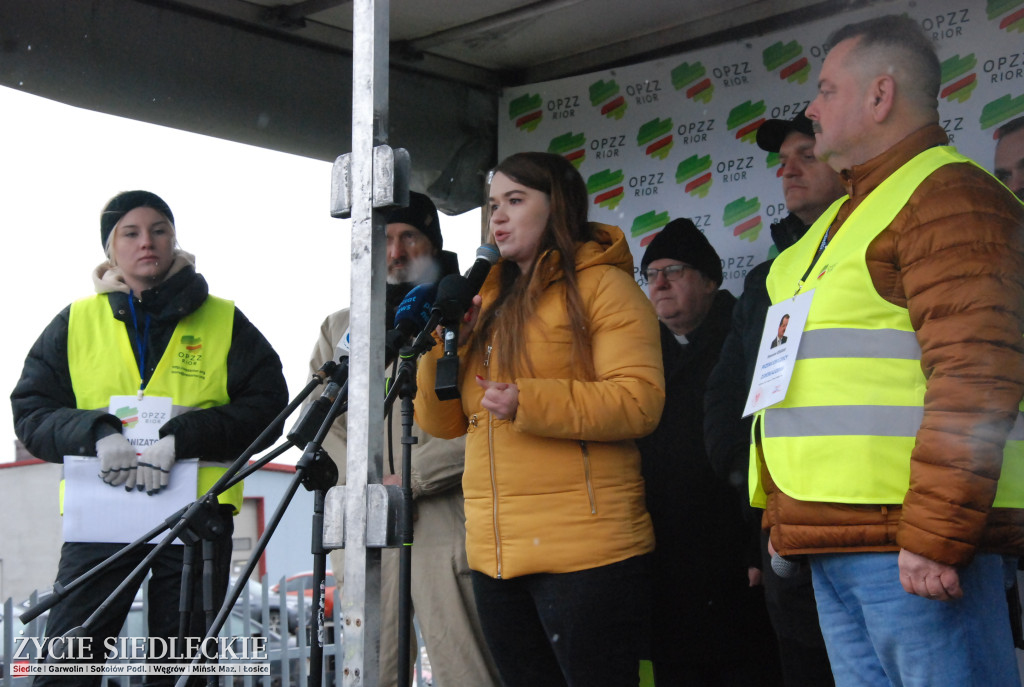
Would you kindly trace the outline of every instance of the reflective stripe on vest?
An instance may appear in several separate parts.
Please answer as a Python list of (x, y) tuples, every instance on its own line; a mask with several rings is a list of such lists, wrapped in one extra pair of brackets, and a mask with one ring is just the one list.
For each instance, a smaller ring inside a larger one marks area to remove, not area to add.
[[(970, 162), (947, 146), (926, 150), (899, 169), (865, 198), (830, 242), (804, 283), (800, 282), (846, 196), (832, 205), (797, 244), (783, 252), (773, 263), (766, 285), (774, 304), (803, 291), (816, 290), (785, 400), (756, 414), (753, 428), (760, 433), (761, 451), (778, 488), (798, 500), (861, 504), (901, 504), (909, 487), (910, 459), (922, 421), (926, 381), (920, 366), (921, 352), (907, 310), (883, 299), (875, 289), (864, 258), (869, 244), (898, 215), (920, 183), (943, 164)], [(1003, 468), (993, 505), (1003, 507), (1024, 507), (1024, 418), (1019, 411), (1005, 449)], [(765, 505), (757, 447), (752, 446), (750, 472), (751, 500), (754, 505)]]
[[(218, 406), (231, 402), (227, 390), (227, 355), (230, 348), (234, 314), (234, 302), (209, 295), (198, 309), (178, 322), (163, 354), (146, 386), (146, 394), (172, 398), (172, 417), (194, 410)], [(108, 296), (101, 294), (74, 302), (70, 310), (68, 334), (68, 359), (72, 385), (78, 408), (107, 410), (111, 396), (134, 394), (140, 387), (141, 379), (126, 325), (112, 316)], [(221, 464), (201, 461), (198, 472), (198, 496), (207, 492), (226, 471)], [(243, 486), (240, 482), (218, 496), (219, 503), (232, 504), (236, 513), (241, 509)]]

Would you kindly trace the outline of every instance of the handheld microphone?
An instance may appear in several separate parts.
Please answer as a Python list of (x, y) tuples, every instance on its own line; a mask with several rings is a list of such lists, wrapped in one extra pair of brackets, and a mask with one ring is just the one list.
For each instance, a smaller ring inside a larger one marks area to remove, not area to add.
[(799, 571), (802, 564), (799, 560), (791, 558), (786, 558), (776, 553), (771, 556), (771, 566), (776, 575), (781, 578), (793, 578)]
[(433, 310), (441, 314), (441, 322), (447, 326), (451, 322), (459, 320), (471, 306), (473, 297), (479, 292), (492, 266), (501, 256), (495, 244), (484, 244), (477, 249), (475, 262), (465, 275), (448, 275), (441, 280), (438, 286), (437, 298)]
[(330, 409), (338, 395), (346, 392), (348, 375), (348, 355), (343, 355), (320, 397), (310, 405), (288, 434), (287, 439), (296, 447), (303, 448), (313, 440), (328, 414)]
[(394, 328), (388, 331), (385, 337), (385, 366), (389, 365), (400, 354), (400, 349), (408, 344), (410, 340), (427, 327), (433, 328), (437, 322), (430, 323), (434, 304), (438, 289), (435, 284), (421, 284), (411, 289), (396, 310), (394, 318)]
[(467, 271), (466, 276), (450, 275), (439, 283), (437, 303), (433, 309), (440, 314), (441, 321), (446, 328), (444, 336), (444, 352), (437, 365), (435, 392), (440, 400), (450, 400), (459, 398), (458, 382), (459, 364), (457, 354), (459, 335), (459, 329), (463, 316), (470, 307), (474, 296), (479, 292), (493, 264), (498, 261), (500, 254), (496, 246), (492, 244), (483, 244), (476, 252), (477, 258), (472, 267)]

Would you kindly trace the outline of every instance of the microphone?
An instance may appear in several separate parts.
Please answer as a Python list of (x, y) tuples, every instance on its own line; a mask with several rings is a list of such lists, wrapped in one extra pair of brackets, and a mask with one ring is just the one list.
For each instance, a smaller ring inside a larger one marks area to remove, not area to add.
[(798, 573), (801, 567), (800, 560), (784, 557), (774, 552), (771, 558), (771, 566), (776, 575), (781, 578), (792, 578)]
[(413, 288), (397, 308), (394, 319), (394, 328), (407, 338), (411, 338), (420, 332), (429, 322), (438, 291), (438, 287), (434, 284), (422, 284)]
[(440, 400), (450, 400), (459, 398), (458, 382), (459, 364), (457, 353), (460, 323), (465, 313), (471, 306), (473, 297), (479, 292), (493, 264), (498, 261), (500, 254), (496, 246), (492, 244), (483, 244), (476, 252), (477, 259), (465, 276), (451, 275), (442, 279), (438, 287), (438, 298), (433, 311), (438, 314), (446, 329), (444, 336), (444, 352), (437, 365), (435, 392)]
[(400, 349), (408, 344), (410, 340), (428, 327), (432, 329), (437, 323), (437, 319), (431, 323), (433, 308), (438, 289), (435, 284), (421, 284), (411, 289), (396, 310), (394, 318), (394, 328), (388, 331), (385, 337), (385, 366), (389, 365), (398, 356)]
[(348, 366), (348, 355), (343, 355), (322, 394), (314, 403), (310, 405), (288, 434), (287, 439), (296, 447), (303, 448), (313, 440), (328, 414), (338, 395), (347, 392)]
[(441, 313), (441, 322), (447, 326), (451, 322), (458, 321), (470, 307), (474, 296), (479, 292), (492, 266), (501, 256), (495, 244), (484, 244), (477, 249), (475, 262), (464, 276), (456, 275), (449, 275), (443, 278), (438, 285), (437, 298), (433, 311)]

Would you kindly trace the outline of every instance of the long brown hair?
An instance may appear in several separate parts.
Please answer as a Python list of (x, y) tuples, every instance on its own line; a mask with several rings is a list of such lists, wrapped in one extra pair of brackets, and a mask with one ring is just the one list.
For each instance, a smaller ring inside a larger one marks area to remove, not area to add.
[[(474, 352), (484, 357), (490, 341), (500, 341), (498, 361), (499, 369), (515, 377), (534, 373), (522, 333), (542, 292), (560, 270), (565, 283), (566, 303), (572, 338), (571, 367), (586, 380), (595, 379), (588, 322), (579, 290), (575, 266), (575, 253), (578, 245), (595, 237), (587, 220), (588, 197), (585, 184), (574, 166), (560, 155), (536, 152), (516, 153), (501, 162), (491, 174), (499, 172), (518, 184), (543, 192), (548, 196), (550, 211), (534, 263), (525, 274), (514, 261), (506, 260), (501, 263), (499, 297), (482, 314), (473, 343)], [(490, 209), (486, 220), (490, 223)]]

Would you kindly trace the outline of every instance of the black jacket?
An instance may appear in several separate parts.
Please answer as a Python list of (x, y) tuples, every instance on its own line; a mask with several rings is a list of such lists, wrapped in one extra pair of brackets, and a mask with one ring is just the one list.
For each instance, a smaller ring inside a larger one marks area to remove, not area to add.
[(734, 490), (712, 470), (703, 441), (703, 397), (708, 378), (729, 329), (730, 315), (736, 300), (728, 291), (719, 291), (705, 321), (687, 336), (688, 344), (680, 345), (670, 331), (661, 324), (662, 353), (666, 382), (666, 399), (661, 421), (655, 432), (639, 441), (648, 507), (654, 526), (656, 543), (652, 568), (653, 619), (652, 646), (656, 660), (667, 652), (683, 652), (688, 660), (701, 662), (736, 653), (743, 633), (736, 632), (737, 605), (743, 602), (748, 586), (744, 553), (744, 523)]
[[(757, 265), (746, 275), (743, 292), (733, 311), (731, 328), (722, 347), (718, 362), (708, 380), (704, 411), (704, 434), (708, 455), (716, 472), (742, 492), (742, 497), (747, 500), (747, 472), (750, 438), (750, 418), (741, 418), (752, 379), (767, 311), (771, 304), (766, 285), (766, 281), (772, 262), (768, 260)], [(808, 227), (792, 213), (772, 226), (771, 234), (779, 253), (792, 245), (806, 233)]]
[[(278, 355), (255, 326), (236, 307), (234, 315), (231, 346), (227, 360), (229, 404), (189, 412), (171, 419), (160, 430), (160, 436), (174, 434), (176, 455), (218, 461), (234, 460), (249, 446), (287, 404), (287, 389)], [(119, 418), (102, 410), (78, 410), (71, 382), (67, 353), (69, 305), (52, 320), (28, 352), (21, 377), (11, 395), (16, 434), (32, 455), (47, 461), (61, 463), (65, 455), (95, 455), (95, 440), (122, 429)], [(134, 301), (137, 315), (150, 315), (146, 360), (146, 379), (152, 374), (169, 341), (178, 320), (199, 308), (208, 295), (207, 282), (191, 267), (186, 267)], [(125, 324), (137, 359), (139, 354), (126, 292), (108, 292), (112, 316)], [(280, 424), (260, 448), (264, 448), (280, 435)]]

